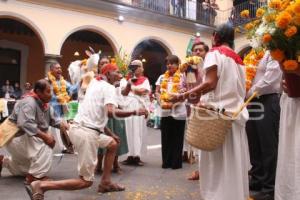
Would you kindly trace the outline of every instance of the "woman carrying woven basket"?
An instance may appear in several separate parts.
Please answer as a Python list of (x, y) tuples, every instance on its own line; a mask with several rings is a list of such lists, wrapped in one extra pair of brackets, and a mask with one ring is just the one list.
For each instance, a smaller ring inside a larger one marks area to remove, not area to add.
[[(202, 173), (200, 180), (200, 195), (202, 200), (246, 200), (249, 196), (248, 179), (249, 159), (247, 139), (245, 131), (245, 124), (248, 118), (248, 113), (246, 109), (243, 109), (238, 118), (234, 120), (228, 134), (226, 136), (224, 143), (216, 149), (211, 151), (201, 151), (200, 170)], [(213, 47), (207, 54), (204, 63), (203, 69), (205, 73), (203, 83), (188, 91), (182, 94), (172, 95), (171, 102), (181, 101), (187, 98), (194, 93), (202, 94), (200, 101), (202, 105), (213, 107), (217, 109), (224, 110), (228, 113), (234, 113), (243, 104), (246, 95), (245, 80), (245, 74), (242, 61), (238, 55), (232, 50), (234, 43), (234, 30), (232, 26), (228, 24), (223, 24), (218, 27), (214, 33), (212, 39)], [(216, 128), (212, 126), (211, 129)]]

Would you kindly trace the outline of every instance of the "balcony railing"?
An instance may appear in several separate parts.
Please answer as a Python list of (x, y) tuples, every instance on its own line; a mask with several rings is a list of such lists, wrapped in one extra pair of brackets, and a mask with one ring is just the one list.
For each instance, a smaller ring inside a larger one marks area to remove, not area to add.
[[(241, 25), (247, 22), (255, 17), (256, 9), (266, 4), (266, 0), (249, 0), (235, 6), (230, 9), (224, 10), (220, 9), (216, 9), (211, 6), (206, 6), (202, 3), (197, 3), (200, 1), (194, 0), (105, 0), (112, 2), (120, 4), (129, 5), (138, 8), (148, 10), (162, 14), (176, 17), (180, 18), (194, 21), (194, 22), (209, 26), (215, 26), (219, 24), (227, 22), (231, 22), (235, 26)], [(245, 9), (248, 9), (250, 12), (250, 19), (245, 20), (240, 17), (240, 12)]]

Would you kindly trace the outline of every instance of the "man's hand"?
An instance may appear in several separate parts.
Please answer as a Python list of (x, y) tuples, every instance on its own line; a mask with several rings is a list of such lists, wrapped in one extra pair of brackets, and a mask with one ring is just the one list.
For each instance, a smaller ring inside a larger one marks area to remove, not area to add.
[(144, 114), (145, 118), (147, 118), (149, 113), (148, 112), (145, 108), (142, 108), (138, 109), (135, 113), (135, 115), (139, 116), (143, 116)]
[(45, 136), (44, 140), (45, 144), (46, 144), (51, 148), (53, 149), (55, 145), (56, 142), (53, 136), (54, 135), (49, 134), (45, 134)]
[(183, 95), (178, 93), (169, 93), (171, 94), (167, 94), (169, 95), (168, 102), (170, 102), (175, 103), (180, 101), (183, 100)]

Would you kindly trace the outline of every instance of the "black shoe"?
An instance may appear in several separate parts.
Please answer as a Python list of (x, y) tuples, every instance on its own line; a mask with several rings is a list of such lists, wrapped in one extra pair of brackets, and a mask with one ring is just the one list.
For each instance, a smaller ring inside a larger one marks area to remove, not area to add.
[(144, 166), (144, 162), (140, 160), (140, 157), (136, 156), (138, 157), (134, 157), (134, 164), (137, 166)]
[(133, 156), (128, 156), (126, 160), (122, 161), (121, 164), (126, 165), (134, 165), (134, 160)]
[(250, 197), (254, 200), (274, 200), (274, 196), (268, 193), (259, 193), (254, 195), (253, 195)]

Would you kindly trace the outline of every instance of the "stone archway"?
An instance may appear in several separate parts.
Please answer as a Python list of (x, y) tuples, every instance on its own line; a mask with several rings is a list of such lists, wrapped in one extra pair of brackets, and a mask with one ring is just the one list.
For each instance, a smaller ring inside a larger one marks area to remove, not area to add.
[(137, 59), (144, 61), (145, 75), (146, 76), (148, 77), (150, 82), (154, 90), (155, 83), (158, 78), (166, 69), (165, 62), (165, 58), (169, 55), (171, 54), (170, 48), (169, 50), (166, 45), (164, 45), (161, 41), (153, 39), (146, 39), (137, 44), (137, 45), (134, 49), (131, 56), (132, 60)]
[[(0, 58), (0, 64), (3, 67), (1, 71), (2, 75), (13, 82), (20, 82), (22, 88), (26, 81), (27, 82), (34, 83), (35, 81), (44, 77), (44, 43), (41, 39), (40, 35), (38, 35), (37, 31), (21, 19), (16, 19), (16, 17), (4, 16), (0, 16), (0, 46), (2, 54)], [(12, 56), (18, 54), (20, 56)]]

